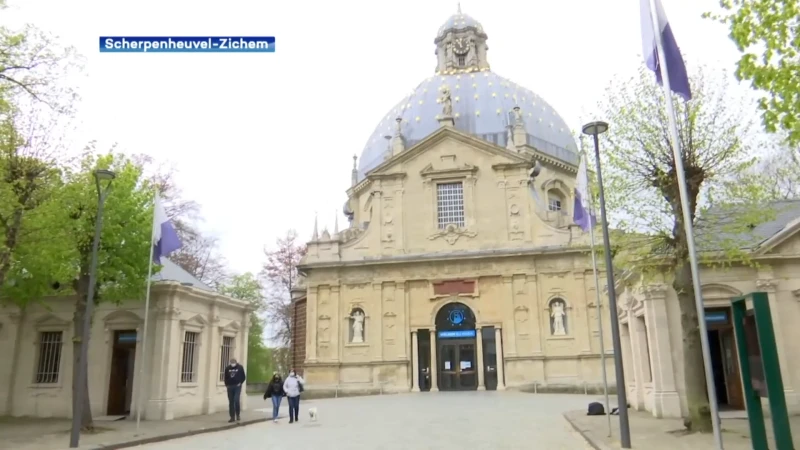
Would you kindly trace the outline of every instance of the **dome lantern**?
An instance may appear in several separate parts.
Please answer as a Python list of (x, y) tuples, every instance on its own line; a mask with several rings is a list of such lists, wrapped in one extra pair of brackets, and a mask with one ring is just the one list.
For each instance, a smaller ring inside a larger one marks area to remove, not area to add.
[(462, 13), (459, 2), (457, 13), (453, 15), (440, 27), (434, 42), (437, 47), (436, 53), (437, 57), (437, 74), (465, 73), (489, 70), (487, 55), (488, 47), (485, 42), (488, 38), (479, 22), (468, 15)]

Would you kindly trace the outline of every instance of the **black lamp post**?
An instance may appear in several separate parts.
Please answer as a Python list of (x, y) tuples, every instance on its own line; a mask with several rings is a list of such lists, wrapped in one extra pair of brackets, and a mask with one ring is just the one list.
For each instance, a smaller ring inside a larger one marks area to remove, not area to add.
[(77, 448), (79, 444), (83, 410), (83, 400), (86, 394), (87, 385), (88, 355), (88, 346), (90, 334), (91, 317), (93, 313), (98, 253), (101, 235), (103, 210), (105, 201), (110, 191), (111, 185), (116, 175), (112, 170), (98, 169), (93, 174), (95, 181), (98, 197), (98, 205), (96, 217), (95, 231), (92, 249), (88, 291), (87, 295), (81, 341), (78, 379), (74, 389), (72, 427), (70, 438), (70, 448)]
[(593, 137), (596, 171), (599, 188), (599, 200), (607, 281), (607, 288), (609, 300), (609, 307), (616, 377), (616, 383), (620, 424), (620, 434), (621, 448), (631, 449), (631, 444), (626, 389), (624, 378), (619, 322), (616, 314), (617, 306), (613, 268), (613, 264), (610, 245), (610, 241), (606, 211), (599, 150), (599, 135), (606, 132), (609, 127), (607, 123), (600, 121), (585, 124), (582, 129), (583, 133)]

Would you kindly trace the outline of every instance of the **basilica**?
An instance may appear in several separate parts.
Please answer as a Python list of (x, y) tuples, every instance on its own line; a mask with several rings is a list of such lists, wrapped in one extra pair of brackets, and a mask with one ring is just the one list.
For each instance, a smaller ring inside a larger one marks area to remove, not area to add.
[(596, 390), (602, 383), (597, 298), (587, 237), (572, 221), (573, 191), (579, 156), (574, 136), (560, 115), (539, 95), (491, 71), (486, 32), (480, 23), (460, 11), (444, 23), (435, 36), (437, 70), (383, 116), (354, 164), (344, 210), (350, 224), (345, 230), (315, 232), (299, 269), (305, 280), (296, 294), (294, 364), (302, 368), (310, 389), (344, 392), (383, 392), (503, 389), (516, 386), (543, 389)]

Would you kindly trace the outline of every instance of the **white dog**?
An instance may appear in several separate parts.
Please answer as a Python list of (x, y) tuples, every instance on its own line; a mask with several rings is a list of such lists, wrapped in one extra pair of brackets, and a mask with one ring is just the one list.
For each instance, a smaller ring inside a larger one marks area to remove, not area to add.
[(308, 409), (311, 421), (317, 421), (318, 414), (317, 412), (317, 408), (315, 407), (313, 407)]

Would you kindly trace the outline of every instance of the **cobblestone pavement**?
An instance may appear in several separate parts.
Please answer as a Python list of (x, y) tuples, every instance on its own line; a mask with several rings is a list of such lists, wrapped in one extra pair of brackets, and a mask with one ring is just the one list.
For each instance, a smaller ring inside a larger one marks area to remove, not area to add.
[[(282, 404), (280, 420), (277, 424), (270, 422), (139, 447), (152, 450), (205, 449), (236, 450), (241, 449), (282, 450), (315, 449), (332, 450), (383, 450), (432, 449), (441, 450), (473, 448), (491, 450), (512, 449), (583, 450), (591, 448), (573, 429), (562, 416), (565, 411), (585, 408), (595, 398), (578, 395), (529, 394), (509, 392), (441, 392), (301, 401), (300, 423), (288, 424), (286, 401)], [(318, 422), (310, 422), (308, 410), (311, 406), (317, 408)], [(261, 405), (252, 401), (250, 408), (260, 409)]]

